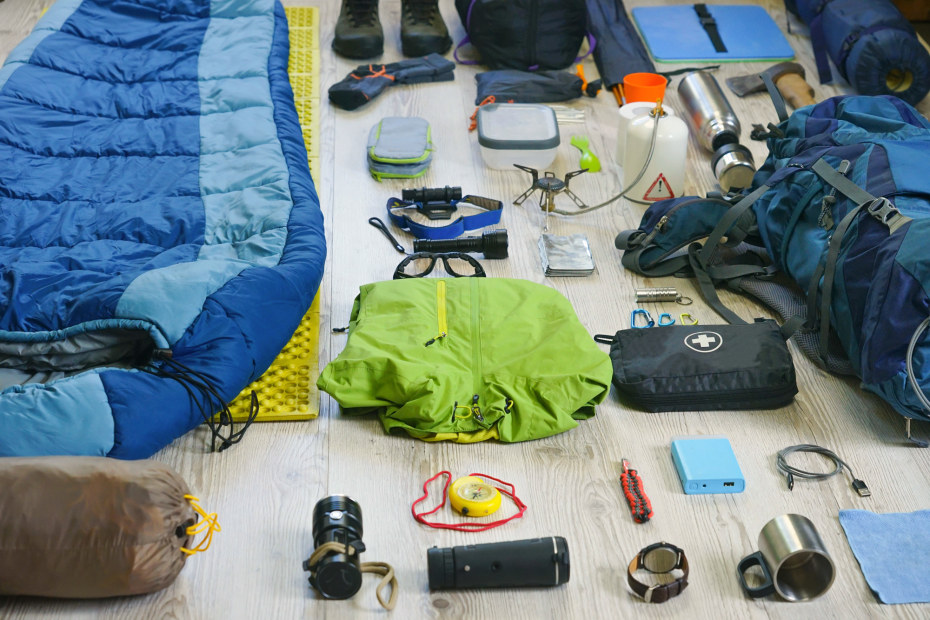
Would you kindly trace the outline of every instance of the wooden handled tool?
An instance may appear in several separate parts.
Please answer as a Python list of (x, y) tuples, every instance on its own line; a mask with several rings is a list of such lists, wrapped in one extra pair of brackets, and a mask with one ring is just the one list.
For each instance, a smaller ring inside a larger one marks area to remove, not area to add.
[(805, 70), (800, 64), (791, 62), (782, 62), (768, 68), (763, 73), (727, 78), (726, 82), (729, 88), (739, 97), (758, 92), (765, 92), (766, 89), (762, 75), (767, 75), (772, 79), (779, 91), (789, 104), (795, 109), (816, 103), (813, 88), (805, 81)]
[(789, 105), (796, 109), (816, 103), (813, 88), (808, 84), (803, 76), (796, 73), (786, 73), (774, 81), (776, 86)]

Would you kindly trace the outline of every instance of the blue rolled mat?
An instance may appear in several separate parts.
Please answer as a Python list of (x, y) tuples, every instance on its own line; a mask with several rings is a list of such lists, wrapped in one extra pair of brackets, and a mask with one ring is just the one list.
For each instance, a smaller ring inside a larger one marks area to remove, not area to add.
[(831, 59), (841, 74), (857, 92), (868, 95), (893, 95), (915, 105), (930, 92), (930, 55), (920, 42), (911, 25), (889, 0), (786, 0), (786, 6), (809, 25), (821, 83), (829, 82), (832, 78), (827, 57)]

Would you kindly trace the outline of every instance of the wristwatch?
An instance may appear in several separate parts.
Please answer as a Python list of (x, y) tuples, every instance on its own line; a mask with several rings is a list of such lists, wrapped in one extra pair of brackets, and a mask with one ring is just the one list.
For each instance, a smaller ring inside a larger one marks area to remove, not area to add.
[[(688, 586), (689, 569), (687, 559), (682, 549), (665, 542), (659, 542), (642, 549), (630, 563), (628, 569), (628, 584), (635, 593), (649, 603), (663, 603), (681, 593)], [(679, 568), (683, 573), (681, 577), (669, 583), (647, 586), (634, 578), (634, 573), (642, 568), (653, 573), (667, 573)]]

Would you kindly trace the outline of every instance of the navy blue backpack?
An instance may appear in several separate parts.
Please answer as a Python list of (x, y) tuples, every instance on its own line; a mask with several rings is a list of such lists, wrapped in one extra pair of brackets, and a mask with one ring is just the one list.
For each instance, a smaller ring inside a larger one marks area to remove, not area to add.
[(777, 311), (785, 320), (783, 334), (793, 333), (801, 349), (828, 370), (858, 375), (864, 388), (879, 395), (909, 420), (930, 418), (930, 331), (930, 169), (930, 123), (908, 104), (893, 96), (849, 96), (833, 98), (797, 111), (766, 134), (769, 155), (745, 194), (726, 198), (679, 198), (656, 203), (647, 210), (638, 229), (621, 233), (616, 240), (625, 267), (647, 276), (686, 275), (696, 277), (703, 297), (728, 322), (745, 322), (720, 302), (714, 288), (719, 284), (753, 295)]

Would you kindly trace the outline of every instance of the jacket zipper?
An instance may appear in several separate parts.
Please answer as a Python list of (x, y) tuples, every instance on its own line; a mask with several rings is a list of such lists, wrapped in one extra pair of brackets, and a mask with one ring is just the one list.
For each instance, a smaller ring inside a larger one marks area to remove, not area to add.
[(441, 339), (446, 337), (448, 332), (447, 327), (446, 296), (446, 285), (445, 281), (441, 279), (437, 281), (437, 311), (438, 335), (426, 342), (424, 346), (429, 346)]
[(489, 428), (489, 425), (482, 414), (479, 405), (479, 395), (483, 389), (483, 374), (481, 348), (480, 317), (481, 302), (478, 278), (470, 278), (471, 300), (471, 330), (470, 337), (472, 349), (473, 396), (472, 401), (472, 412), (478, 423), (485, 428)]
[(529, 24), (527, 31), (527, 49), (528, 69), (533, 71), (533, 67), (537, 65), (537, 51), (536, 42), (538, 23), (538, 0), (533, 0), (530, 7)]

